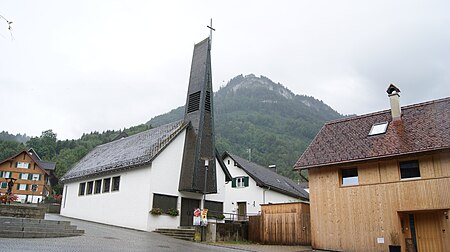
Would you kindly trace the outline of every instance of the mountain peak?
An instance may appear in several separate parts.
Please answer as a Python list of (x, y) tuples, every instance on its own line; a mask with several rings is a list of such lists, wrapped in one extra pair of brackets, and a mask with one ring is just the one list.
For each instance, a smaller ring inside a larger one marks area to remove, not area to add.
[(279, 83), (276, 83), (264, 76), (257, 77), (253, 74), (249, 74), (244, 76), (242, 74), (237, 76), (230, 80), (226, 86), (220, 90), (224, 89), (228, 92), (232, 92), (235, 93), (239, 90), (246, 89), (266, 89), (270, 91), (275, 92), (287, 99), (292, 99), (296, 96), (291, 91)]

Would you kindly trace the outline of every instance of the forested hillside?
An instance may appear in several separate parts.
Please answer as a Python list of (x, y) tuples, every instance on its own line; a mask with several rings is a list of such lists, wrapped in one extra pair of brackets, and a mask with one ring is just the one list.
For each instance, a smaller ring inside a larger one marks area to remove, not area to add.
[[(292, 171), (292, 167), (325, 122), (342, 117), (341, 115), (322, 102), (312, 97), (301, 95), (296, 95), (280, 84), (275, 83), (266, 77), (246, 76), (239, 75), (215, 93), (214, 98), (216, 138), (216, 146), (220, 152), (227, 151), (238, 155), (264, 166), (275, 164), (278, 169), (278, 173), (294, 179), (298, 179), (298, 174)], [(0, 161), (26, 148), (34, 148), (43, 160), (56, 162), (56, 176), (61, 177), (73, 165), (97, 145), (109, 142), (119, 135), (122, 131), (109, 130), (101, 133), (95, 132), (84, 134), (78, 140), (58, 140), (56, 132), (49, 130), (42, 132), (42, 136), (29, 138), (25, 135), (12, 135), (5, 132), (0, 132)], [(123, 130), (129, 135), (135, 134), (156, 126), (183, 119), (184, 107), (180, 107), (165, 114), (152, 118), (149, 122)], [(61, 189), (57, 187), (57, 193)]]
[[(278, 168), (278, 173), (294, 179), (298, 178), (297, 174), (292, 171), (292, 167), (325, 122), (342, 117), (340, 114), (324, 103), (312, 97), (301, 95), (296, 95), (282, 85), (262, 76), (258, 77), (251, 75), (244, 76), (240, 75), (230, 80), (228, 84), (216, 92), (214, 96), (216, 139), (216, 145), (220, 152), (227, 151), (238, 155), (264, 166), (275, 164)], [(166, 114), (152, 118), (147, 124), (156, 126), (171, 122), (182, 118), (184, 113), (184, 107), (179, 107)]]

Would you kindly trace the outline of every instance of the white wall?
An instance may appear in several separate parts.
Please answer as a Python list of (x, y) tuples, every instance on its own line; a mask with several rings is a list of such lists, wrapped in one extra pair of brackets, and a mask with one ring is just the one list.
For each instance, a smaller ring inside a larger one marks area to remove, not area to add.
[[(61, 211), (61, 215), (76, 218), (108, 224), (142, 230), (151, 231), (157, 228), (176, 228), (180, 226), (180, 216), (175, 217), (167, 215), (153, 215), (149, 213), (153, 205), (153, 193), (175, 196), (178, 196), (177, 209), (181, 212), (181, 197), (201, 200), (204, 195), (195, 193), (179, 192), (178, 190), (185, 136), (186, 131), (183, 131), (154, 159), (151, 165), (123, 172), (100, 177), (93, 177), (88, 180), (79, 181), (65, 184), (64, 189)], [(91, 181), (115, 176), (120, 176), (120, 188), (118, 192), (103, 193), (82, 196), (78, 196), (79, 183)], [(218, 194), (207, 195), (205, 199), (223, 202), (226, 206), (225, 200), (226, 187), (232, 183), (225, 184), (225, 175), (216, 159), (216, 164), (217, 184)]]
[(249, 186), (241, 188), (232, 188), (232, 184), (230, 181), (226, 186), (226, 203), (224, 206), (224, 212), (238, 214), (238, 202), (247, 202), (247, 215), (254, 215), (259, 213), (261, 209), (261, 204), (276, 203), (297, 202), (298, 199), (275, 191), (260, 187), (256, 183), (244, 170), (234, 165), (234, 161), (229, 157), (224, 158), (224, 162), (233, 178), (238, 177), (245, 176), (249, 176)]
[[(64, 184), (64, 190), (61, 211), (61, 215), (76, 218), (97, 222), (136, 229), (143, 230), (147, 230), (147, 225), (146, 221), (148, 212), (148, 198), (140, 196), (149, 194), (149, 186), (146, 180), (150, 172), (150, 166), (147, 166), (126, 172), (112, 174), (107, 176), (97, 177), (87, 180), (80, 181)], [(104, 193), (78, 196), (79, 183), (105, 178), (111, 178), (115, 176), (120, 176), (120, 184), (119, 191)]]
[[(141, 230), (153, 230), (157, 227), (177, 227), (179, 224), (179, 217), (173, 217), (166, 215), (154, 216), (149, 213), (152, 207), (153, 192), (175, 196), (179, 196), (178, 187), (178, 183), (185, 136), (185, 131), (177, 136), (155, 159), (151, 165), (131, 170), (102, 177), (96, 177), (91, 179), (65, 184), (61, 211), (61, 215), (76, 218)], [(107, 177), (121, 176), (119, 192), (115, 192), (78, 196), (78, 187), (81, 182), (85, 182)]]

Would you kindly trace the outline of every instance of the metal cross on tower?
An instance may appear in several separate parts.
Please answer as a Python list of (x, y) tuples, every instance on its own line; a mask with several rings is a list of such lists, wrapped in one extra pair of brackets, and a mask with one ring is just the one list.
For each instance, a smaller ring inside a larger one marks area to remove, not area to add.
[(215, 31), (215, 28), (212, 27), (212, 17), (210, 20), (210, 25), (206, 27), (210, 29), (210, 35), (209, 38), (211, 42), (212, 40), (212, 31)]

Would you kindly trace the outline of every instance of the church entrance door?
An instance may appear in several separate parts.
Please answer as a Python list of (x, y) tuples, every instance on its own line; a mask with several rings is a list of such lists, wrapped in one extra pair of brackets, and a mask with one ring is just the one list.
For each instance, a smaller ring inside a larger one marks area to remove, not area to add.
[(193, 213), (195, 209), (200, 207), (200, 200), (186, 198), (182, 198), (181, 201), (181, 221), (180, 226), (192, 226), (193, 224)]

